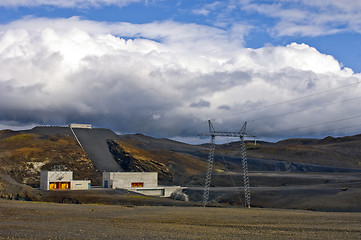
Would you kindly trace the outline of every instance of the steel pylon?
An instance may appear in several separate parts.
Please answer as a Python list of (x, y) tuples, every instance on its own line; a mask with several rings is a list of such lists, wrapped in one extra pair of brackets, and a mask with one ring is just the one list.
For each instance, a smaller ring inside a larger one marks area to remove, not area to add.
[(204, 191), (203, 196), (203, 206), (206, 206), (209, 198), (209, 191), (211, 180), (214, 156), (215, 140), (215, 136), (239, 137), (241, 141), (241, 149), (242, 163), (244, 182), (245, 204), (246, 207), (250, 208), (250, 189), (248, 171), (248, 167), (246, 151), (246, 145), (243, 137), (256, 137), (247, 133), (246, 132), (247, 121), (245, 122), (239, 132), (227, 132), (215, 131), (210, 119), (208, 120), (209, 128), (209, 132), (200, 134), (198, 135), (203, 136), (211, 136), (211, 140), (208, 160)]

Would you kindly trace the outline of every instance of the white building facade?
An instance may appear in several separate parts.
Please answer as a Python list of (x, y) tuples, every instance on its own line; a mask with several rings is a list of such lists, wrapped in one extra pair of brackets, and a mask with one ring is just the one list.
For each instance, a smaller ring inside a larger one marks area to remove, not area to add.
[(172, 193), (178, 190), (185, 189), (179, 186), (158, 186), (158, 172), (103, 172), (103, 188), (120, 189), (125, 189), (146, 195), (153, 196), (170, 197)]
[(40, 176), (40, 189), (45, 190), (87, 190), (91, 188), (91, 181), (89, 180), (73, 180), (73, 172), (71, 171), (41, 171)]

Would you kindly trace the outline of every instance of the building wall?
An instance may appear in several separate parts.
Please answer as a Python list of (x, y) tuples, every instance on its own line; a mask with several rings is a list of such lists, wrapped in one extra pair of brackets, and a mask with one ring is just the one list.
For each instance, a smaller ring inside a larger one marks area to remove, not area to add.
[(48, 179), (47, 175), (48, 177), (48, 172), (46, 171), (41, 171), (40, 174), (40, 189), (47, 190), (49, 190), (49, 184)]
[(71, 187), (71, 182), (73, 179), (73, 172), (71, 171), (41, 171), (40, 176), (40, 188), (44, 190), (59, 189), (70, 189)]
[(91, 181), (89, 180), (73, 180), (71, 183), (71, 190), (89, 190), (90, 188)]
[(90, 185), (91, 181), (89, 180), (73, 180), (73, 172), (71, 171), (41, 171), (40, 176), (40, 188), (44, 190), (60, 190), (64, 189), (73, 190), (83, 190), (90, 189)]
[(164, 191), (166, 190), (157, 188), (153, 189), (146, 189), (138, 188), (133, 190), (135, 191), (135, 192), (150, 196), (164, 196)]
[(68, 182), (73, 180), (73, 172), (71, 171), (48, 171), (48, 180), (49, 182), (58, 181), (64, 181)]
[(158, 173), (156, 172), (104, 172), (103, 175), (103, 187), (108, 188), (129, 188), (133, 187), (142, 188), (152, 188), (157, 187), (158, 183), (157, 181), (158, 179)]
[(91, 124), (69, 124), (69, 127), (72, 128), (81, 128), (92, 129), (92, 128)]

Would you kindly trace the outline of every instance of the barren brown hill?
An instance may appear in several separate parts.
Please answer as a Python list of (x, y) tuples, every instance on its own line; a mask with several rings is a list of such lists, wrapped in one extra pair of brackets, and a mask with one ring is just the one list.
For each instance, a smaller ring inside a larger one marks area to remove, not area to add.
[[(247, 143), (247, 156), (262, 159), (269, 159), (278, 160), (297, 163), (339, 167), (354, 168), (361, 168), (361, 135), (356, 135), (354, 136), (340, 137), (336, 138), (332, 137), (327, 137), (323, 139), (291, 139), (280, 141), (276, 143), (268, 143), (262, 142), (255, 145), (251, 142)], [(239, 142), (231, 142), (233, 143), (223, 145), (220, 147), (225, 154), (234, 155), (238, 154), (239, 150)]]
[[(82, 193), (62, 192), (45, 192), (32, 189), (39, 186), (39, 170), (49, 170), (56, 165), (62, 165), (73, 171), (75, 179), (90, 179), (93, 185), (101, 185), (101, 168), (107, 168), (111, 165), (103, 164), (102, 159), (104, 153), (111, 157), (106, 159), (125, 171), (155, 171), (159, 173), (159, 184), (188, 186), (186, 191), (191, 201), (202, 202), (202, 194), (209, 150), (207, 145), (191, 145), (166, 139), (154, 138), (140, 134), (119, 136), (108, 129), (94, 129), (79, 131), (81, 139), (86, 143), (85, 151), (79, 146), (66, 127), (37, 127), (31, 130), (22, 131), (0, 130), (0, 174), (0, 195), (5, 198), (20, 199), (40, 199), (44, 201), (68, 202), (77, 203), (98, 202), (119, 204), (124, 203), (124, 197), (117, 192), (98, 191), (94, 190)], [(247, 142), (247, 148), (253, 206), (264, 207), (295, 208), (330, 211), (361, 211), (359, 200), (361, 190), (360, 171), (360, 135), (342, 138), (308, 139), (292, 139), (274, 143), (262, 142), (256, 145)], [(210, 199), (212, 203), (236, 206), (243, 206), (242, 200), (238, 195), (242, 191), (243, 181), (239, 142), (216, 146), (213, 170)], [(156, 199), (142, 202), (142, 198), (137, 198), (137, 204), (158, 204)], [(162, 199), (159, 204), (166, 204)]]
[(54, 166), (59, 165), (63, 166), (74, 171), (74, 177), (80, 179), (87, 179), (91, 178), (94, 184), (100, 184), (101, 177), (99, 172), (94, 168), (92, 162), (84, 151), (79, 146), (73, 138), (68, 136), (46, 135), (17, 132), (6, 130), (0, 132), (0, 173), (8, 175), (19, 183), (26, 184), (33, 187), (39, 187), (40, 177), (40, 170), (51, 170)]
[[(186, 150), (191, 152), (193, 150), (191, 145), (176, 142), (168, 140), (151, 138), (141, 135), (128, 135), (124, 136), (120, 136), (119, 140), (108, 140), (110, 150), (118, 163), (127, 171), (153, 171), (158, 172), (160, 184), (176, 184), (185, 186), (200, 185), (203, 180), (200, 176), (203, 176), (206, 168), (206, 163), (205, 159), (186, 152)], [(223, 165), (219, 163), (215, 163), (215, 169), (226, 169)]]

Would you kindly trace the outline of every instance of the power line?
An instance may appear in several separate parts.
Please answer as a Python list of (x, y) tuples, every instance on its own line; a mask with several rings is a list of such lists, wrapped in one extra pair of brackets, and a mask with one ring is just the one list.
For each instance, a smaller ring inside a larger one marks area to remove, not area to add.
[(246, 147), (244, 139), (246, 137), (256, 137), (247, 133), (246, 132), (247, 121), (245, 122), (239, 132), (233, 132), (215, 131), (213, 126), (210, 120), (208, 120), (209, 126), (209, 132), (200, 134), (198, 135), (210, 136), (211, 138), (210, 150), (209, 155), (207, 167), (207, 172), (206, 176), (204, 192), (203, 197), (203, 206), (205, 207), (208, 201), (212, 170), (214, 156), (215, 142), (215, 137), (218, 136), (236, 137), (240, 137), (241, 143), (242, 164), (244, 181), (244, 185), (245, 199), (246, 207), (250, 208), (250, 191), (248, 171), (248, 166), (246, 152)]
[(357, 125), (342, 127), (340, 128), (336, 128), (333, 130), (338, 130), (350, 128), (360, 127), (361, 125), (361, 124), (357, 124)]
[[(236, 185), (236, 184), (230, 171), (230, 169), (228, 165), (229, 164), (227, 164), (222, 151), (220, 147), (221, 146), (216, 145), (216, 146), (220, 153), (227, 171), (228, 171), (229, 175), (231, 179), (231, 181), (238, 197), (240, 201), (241, 205), (243, 205), (244, 204), (241, 197)], [(228, 146), (228, 143), (227, 144)]]
[[(212, 121), (221, 120), (234, 117), (241, 114), (257, 111), (265, 109), (270, 108), (284, 104), (294, 102), (303, 99), (331, 92), (352, 86), (353, 86), (357, 85), (361, 83), (361, 81), (358, 81), (353, 83), (338, 87), (330, 89), (299, 97), (281, 102), (276, 103), (267, 105), (261, 107), (255, 108), (249, 110), (243, 111), (238, 112), (221, 117), (216, 118), (211, 118)], [(264, 119), (274, 118), (291, 114), (293, 114), (310, 110), (314, 109), (316, 108), (310, 108), (312, 109), (308, 109), (290, 112), (285, 113), (276, 115), (268, 116), (261, 118), (260, 118), (249, 120), (249, 122), (253, 122), (258, 121)], [(355, 98), (349, 99), (319, 106), (317, 108), (334, 104), (342, 103), (350, 101), (353, 101), (361, 98), (361, 97), (357, 97)], [(203, 120), (199, 122), (188, 128), (188, 130), (195, 129), (202, 125), (206, 126), (207, 120)], [(236, 127), (236, 125), (234, 125), (229, 127), (230, 129)], [(305, 127), (300, 127), (303, 128), (307, 128)], [(242, 119), (245, 120), (247, 119)]]
[(329, 124), (337, 122), (340, 122), (352, 119), (360, 118), (361, 116), (360, 114), (359, 116), (355, 116), (342, 119), (335, 120), (326, 122), (319, 123), (311, 125), (301, 127), (290, 129), (279, 131), (277, 132), (273, 132), (273, 134), (281, 133), (291, 131), (307, 128), (309, 128), (322, 125)]
[[(361, 81), (359, 81), (350, 84), (335, 88), (330, 89), (323, 91), (318, 92), (304, 96), (288, 100), (281, 102), (276, 103), (267, 105), (261, 107), (255, 108), (249, 110), (238, 112), (219, 118), (214, 118), (214, 120), (222, 119), (223, 120), (229, 118), (235, 117), (237, 115), (261, 110), (277, 106), (288, 103), (297, 101), (303, 99), (307, 98), (312, 97), (326, 93), (328, 93), (334, 91), (352, 86), (357, 85), (361, 83)], [(234, 128), (236, 125), (232, 126), (229, 128)], [(242, 119), (245, 120), (247, 119)]]
[(343, 86), (319, 92), (304, 96), (292, 99), (285, 101), (272, 104), (271, 104), (257, 108), (252, 109), (245, 111), (240, 112), (232, 114), (232, 115), (236, 115), (245, 113), (259, 110), (264, 109), (270, 107), (278, 106), (279, 105), (296, 101), (302, 99), (319, 95), (330, 92), (338, 90), (344, 88), (359, 84), (361, 83), (361, 81), (360, 81), (358, 82), (357, 82)]
[(330, 105), (342, 103), (356, 100), (361, 99), (361, 97), (357, 97), (355, 98), (349, 99), (341, 101), (325, 104), (318, 106), (314, 108), (312, 108), (301, 110), (291, 112), (268, 116), (256, 119), (249, 120), (246, 122), (252, 122), (259, 121), (265, 119), (274, 118), (282, 116), (284, 116), (297, 113), (303, 112), (320, 108), (327, 106), (331, 106)]

